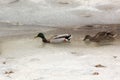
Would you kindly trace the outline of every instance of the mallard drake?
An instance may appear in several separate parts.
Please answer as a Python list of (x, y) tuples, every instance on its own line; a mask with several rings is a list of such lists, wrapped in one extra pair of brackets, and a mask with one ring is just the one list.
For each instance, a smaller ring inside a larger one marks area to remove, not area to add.
[(102, 32), (98, 32), (95, 36), (91, 37), (90, 35), (86, 35), (83, 41), (89, 40), (90, 41), (95, 42), (108, 41), (113, 41), (114, 40), (116, 35), (112, 32), (108, 32), (104, 31)]
[(39, 33), (35, 38), (40, 37), (44, 43), (57, 43), (66, 42), (70, 42), (71, 36), (70, 34), (67, 34), (55, 35), (49, 39), (46, 39), (45, 35), (43, 33)]

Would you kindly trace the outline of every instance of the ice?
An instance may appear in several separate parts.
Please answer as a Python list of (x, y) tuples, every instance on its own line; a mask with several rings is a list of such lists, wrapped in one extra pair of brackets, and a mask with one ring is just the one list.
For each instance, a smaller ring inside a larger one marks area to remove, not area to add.
[[(118, 80), (120, 79), (119, 74), (120, 76), (120, 60), (119, 55), (120, 57), (119, 51), (120, 45), (119, 40), (108, 44), (100, 45), (96, 43), (92, 43), (88, 44), (82, 41), (83, 40), (83, 36), (82, 34), (88, 33), (90, 32), (95, 33), (97, 26), (94, 30), (92, 27), (89, 31), (87, 28), (82, 27), (74, 29), (73, 27), (72, 29), (66, 28), (61, 29), (57, 28), (49, 29), (49, 27), (44, 28), (46, 27), (34, 26), (19, 26), (4, 24), (2, 24), (1, 31), (3, 31), (1, 35), (2, 35), (0, 41), (0, 77), (1, 79), (10, 80), (43, 80), (41, 79), (48, 80), (74, 80), (72, 79), (81, 80), (91, 80), (95, 79), (95, 80), (99, 79), (114, 80), (112, 79)], [(52, 35), (69, 32), (72, 33), (72, 38), (70, 43), (52, 44), (44, 44), (40, 38), (34, 39), (34, 36), (36, 36), (38, 32), (42, 32), (42, 31), (46, 33), (46, 37), (48, 38)], [(106, 67), (94, 67), (99, 64), (104, 66)], [(97, 30), (101, 29), (102, 31), (101, 27)], [(7, 31), (8, 33), (5, 32)]]
[[(1, 79), (10, 80), (42, 80), (40, 79), (49, 80), (55, 80), (53, 79), (62, 80), (74, 80), (72, 79), (80, 80), (85, 79), (83, 80), (103, 79), (110, 80), (114, 80), (112, 79), (119, 80), (120, 78), (119, 76), (120, 74), (119, 66), (120, 68), (119, 48), (120, 46), (117, 44), (115, 44), (107, 46), (95, 46), (87, 45), (84, 43), (77, 43), (78, 45), (73, 47), (74, 43), (74, 42), (67, 44), (43, 44), (40, 39), (31, 39), (27, 38), (29, 39), (23, 39), (8, 41), (4, 41), (1, 46), (0, 71), (2, 72), (0, 73)], [(101, 68), (97, 68), (94, 66), (98, 64), (101, 64), (105, 66), (106, 67)], [(15, 73), (8, 74), (4, 74), (6, 70), (7, 71), (11, 71), (11, 70)], [(98, 72), (100, 74), (96, 75), (93, 75), (94, 72)], [(6, 62), (6, 64), (3, 64), (3, 62)]]

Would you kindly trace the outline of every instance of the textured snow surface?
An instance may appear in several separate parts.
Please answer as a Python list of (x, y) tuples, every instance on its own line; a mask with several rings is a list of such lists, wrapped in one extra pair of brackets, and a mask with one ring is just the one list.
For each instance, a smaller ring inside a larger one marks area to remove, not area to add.
[(16, 25), (29, 24), (47, 25), (52, 26), (68, 26), (72, 25), (89, 24), (106, 24), (119, 23), (120, 21), (120, 1), (118, 0), (0, 0), (0, 21), (2, 22), (6, 22), (16, 24)]

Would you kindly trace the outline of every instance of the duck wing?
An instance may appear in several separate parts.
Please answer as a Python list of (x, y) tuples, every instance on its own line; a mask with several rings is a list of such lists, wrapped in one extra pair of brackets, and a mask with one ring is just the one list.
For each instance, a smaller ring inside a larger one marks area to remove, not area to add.
[(98, 32), (94, 37), (94, 39), (101, 41), (104, 40), (111, 40), (112, 39), (113, 41), (113, 38), (114, 40), (113, 35), (115, 35), (110, 32), (104, 32), (106, 31), (102, 32)]
[(93, 37), (97, 38), (107, 36), (107, 32), (99, 32)]
[(53, 38), (55, 39), (59, 39), (61, 38), (70, 39), (71, 37), (71, 35), (69, 34), (60, 34), (62, 35), (57, 35)]

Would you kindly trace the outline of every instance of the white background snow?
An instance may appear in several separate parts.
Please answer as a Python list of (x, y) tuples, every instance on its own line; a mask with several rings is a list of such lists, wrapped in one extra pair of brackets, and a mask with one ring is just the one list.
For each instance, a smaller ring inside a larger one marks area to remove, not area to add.
[(0, 0), (0, 21), (2, 22), (6, 22), (16, 24), (32, 24), (57, 26), (68, 26), (72, 25), (89, 24), (106, 24), (119, 23), (120, 21), (120, 1), (118, 0)]

